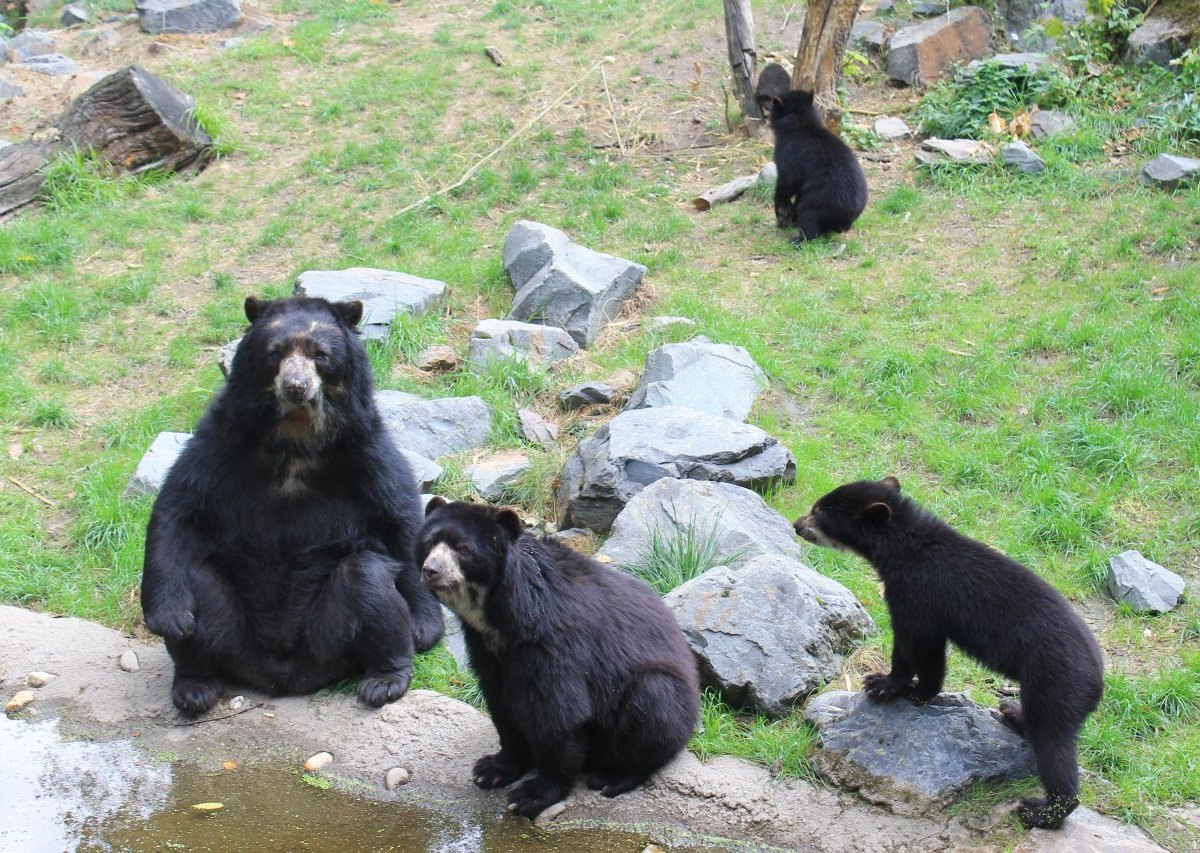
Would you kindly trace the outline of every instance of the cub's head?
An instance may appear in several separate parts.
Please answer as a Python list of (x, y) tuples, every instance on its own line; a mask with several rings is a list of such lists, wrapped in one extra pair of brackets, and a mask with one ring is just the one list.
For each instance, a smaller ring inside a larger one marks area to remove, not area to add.
[(810, 513), (797, 519), (793, 526), (798, 536), (813, 544), (853, 553), (869, 558), (875, 544), (885, 535), (905, 499), (901, 496), (899, 480), (890, 476), (878, 481), (859, 481), (840, 486), (819, 499), (814, 505)]
[(300, 435), (306, 432), (320, 432), (326, 427), (330, 408), (338, 406), (348, 394), (355, 394), (370, 393), (370, 377), (366, 353), (355, 330), (364, 308), (360, 301), (331, 303), (320, 298), (293, 298), (268, 301), (249, 296), (245, 302), (245, 314), (251, 324), (237, 351), (230, 372), (230, 383), (270, 397), (285, 428)]
[(794, 129), (811, 121), (816, 115), (814, 104), (814, 92), (805, 90), (792, 90), (784, 93), (772, 99), (769, 117), (769, 126), (775, 129)]
[(433, 497), (426, 506), (426, 517), (418, 538), (417, 557), (421, 567), (422, 581), (442, 602), (463, 619), (471, 623), (476, 615), (482, 621), (481, 610), (488, 590), (503, 573), (512, 544), (522, 535), (524, 525), (516, 511), (510, 508), (459, 502), (448, 503), (440, 497)]

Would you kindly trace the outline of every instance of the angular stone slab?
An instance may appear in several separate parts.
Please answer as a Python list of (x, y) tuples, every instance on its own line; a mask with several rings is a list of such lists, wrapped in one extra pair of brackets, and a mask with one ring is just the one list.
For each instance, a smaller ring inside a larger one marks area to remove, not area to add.
[(515, 358), (535, 367), (544, 367), (578, 353), (578, 346), (570, 335), (561, 329), (550, 326), (509, 320), (486, 319), (479, 322), (473, 331), (469, 346), (469, 360), (474, 364), (485, 365), (489, 362)]
[(1055, 134), (1066, 132), (1074, 127), (1076, 123), (1074, 118), (1067, 113), (1059, 110), (1037, 110), (1031, 116), (1031, 135), (1036, 139), (1043, 139)]
[(6, 78), (0, 77), (0, 99), (13, 99), (20, 97), (24, 94), (24, 89), (14, 82)]
[(360, 328), (364, 337), (369, 339), (385, 337), (397, 313), (420, 314), (438, 306), (446, 293), (446, 283), (399, 272), (369, 268), (349, 268), (344, 270), (311, 270), (300, 274), (293, 290), (295, 296), (321, 297), (333, 302), (360, 300), (364, 306), (363, 318)]
[(619, 314), (625, 301), (641, 283), (647, 267), (618, 257), (600, 253), (574, 243), (565, 233), (544, 224), (522, 220), (515, 224), (506, 239), (503, 251), (504, 266), (516, 290), (510, 315), (512, 319), (541, 323), (566, 330), (581, 348), (592, 344), (604, 326)]
[(187, 433), (163, 432), (156, 437), (139, 462), (133, 476), (128, 483), (124, 491), (124, 496), (132, 496), (141, 494), (154, 495), (160, 490), (170, 469), (175, 462), (192, 435)]
[(59, 26), (66, 28), (89, 23), (91, 19), (86, 9), (81, 6), (73, 5), (64, 7), (59, 20)]
[(198, 33), (213, 32), (233, 28), (242, 19), (239, 0), (136, 0), (135, 5), (141, 27), (149, 34), (172, 33)]
[(487, 442), (491, 427), (491, 409), (479, 396), (455, 397), (428, 400), (399, 391), (385, 390), (375, 392), (376, 404), (384, 424), (399, 449), (411, 451), (432, 460), (483, 445)]
[(1183, 22), (1160, 11), (1157, 15), (1152, 12), (1128, 37), (1121, 60), (1128, 65), (1151, 63), (1168, 68), (1171, 61), (1184, 53), (1200, 32), (1200, 21)]
[(1025, 142), (1017, 140), (1003, 145), (1000, 149), (1000, 158), (1005, 165), (1018, 170), (1026, 174), (1038, 174), (1045, 170), (1045, 163)]
[(879, 53), (882, 49), (886, 36), (886, 29), (882, 23), (872, 20), (867, 20), (854, 23), (850, 33), (850, 44), (860, 51)]
[(557, 498), (561, 527), (582, 526), (600, 532), (607, 531), (625, 504), (643, 488), (664, 477), (727, 482), (758, 489), (795, 478), (795, 459), (787, 448), (759, 428), (689, 408), (669, 407), (624, 411), (581, 443), (564, 468)]
[(1167, 612), (1175, 608), (1181, 600), (1185, 587), (1183, 578), (1160, 565), (1145, 558), (1137, 550), (1128, 550), (1109, 559), (1107, 586), (1108, 592), (1117, 602), (1127, 604), (1139, 613), (1158, 613)]
[(900, 118), (888, 116), (881, 116), (874, 121), (873, 129), (877, 136), (886, 141), (894, 141), (912, 136), (912, 129)]
[(963, 6), (914, 26), (904, 28), (894, 33), (889, 41), (886, 59), (886, 69), (889, 78), (911, 85), (924, 85), (937, 79), (950, 65), (987, 56), (991, 51), (992, 24), (987, 12), (977, 7)]
[(1032, 829), (1014, 849), (1012, 853), (1167, 853), (1166, 849), (1157, 844), (1138, 828), (1101, 815), (1086, 807), (1079, 806), (1066, 820), (1059, 830)]
[(736, 570), (721, 565), (669, 592), (664, 601), (672, 609), (696, 657), (703, 683), (718, 690), (726, 702), (778, 718), (790, 712), (796, 703), (839, 675), (844, 658), (876, 629), (871, 618), (849, 589), (790, 558), (776, 554), (755, 557)]
[(503, 499), (508, 488), (516, 484), (531, 467), (530, 459), (526, 454), (518, 452), (506, 452), (485, 457), (467, 467), (465, 472), (471, 481), (473, 488), (486, 500), (495, 502)]
[(234, 357), (243, 338), (237, 338), (220, 347), (217, 353), (217, 362), (223, 376), (228, 377), (231, 369)]
[(1200, 180), (1200, 160), (1169, 154), (1160, 154), (1144, 166), (1139, 175), (1139, 182), (1144, 186), (1159, 186), (1166, 189), (1173, 190), (1183, 184)]
[(972, 75), (984, 62), (996, 64), (1008, 69), (1026, 69), (1028, 73), (1033, 74), (1053, 64), (1047, 54), (1036, 52), (1018, 52), (1012, 53), (997, 54), (985, 60), (976, 60), (969, 63), (966, 67), (966, 72)]
[(617, 391), (603, 382), (592, 381), (579, 384), (566, 389), (558, 393), (557, 397), (560, 407), (567, 411), (573, 411), (588, 405), (599, 405), (611, 403)]
[(51, 76), (69, 76), (75, 74), (79, 69), (78, 62), (62, 54), (50, 53), (29, 57), (23, 61), (23, 67), (33, 71)]
[(55, 53), (55, 40), (47, 31), (35, 28), (24, 30), (17, 34), (8, 42), (8, 46), (15, 56), (24, 62), (35, 56), (44, 55)]
[(419, 493), (429, 492), (436, 484), (443, 474), (443, 468), (431, 460), (417, 453), (403, 448), (399, 448), (401, 454), (407, 461), (414, 474)]
[(916, 159), (920, 162), (933, 165), (945, 164), (984, 165), (993, 162), (993, 149), (985, 142), (966, 139), (955, 139), (949, 140), (932, 137), (922, 141), (920, 147), (915, 153)]
[(735, 570), (757, 556), (775, 554), (801, 561), (802, 547), (796, 540), (790, 521), (767, 505), (763, 498), (751, 490), (732, 484), (698, 480), (663, 478), (646, 487), (631, 499), (613, 523), (610, 536), (600, 550), (617, 568), (628, 569), (645, 556), (652, 538), (669, 539), (686, 534), (713, 540), (718, 560)]
[(821, 747), (812, 758), (819, 775), (834, 784), (856, 791), (868, 801), (889, 807), (895, 814), (914, 815), (944, 810), (977, 782), (985, 783), (1024, 778), (1037, 774), (1033, 754), (1023, 738), (1001, 720), (998, 712), (981, 708), (961, 694), (943, 694), (924, 706), (905, 699), (873, 704), (862, 692), (829, 691), (808, 702), (803, 716), (819, 728)]
[(557, 425), (543, 418), (531, 409), (520, 409), (517, 413), (522, 433), (527, 441), (545, 445), (551, 445), (557, 442), (559, 429)]
[(756, 399), (766, 389), (767, 377), (745, 348), (700, 340), (665, 345), (648, 353), (644, 371), (626, 406), (627, 410), (668, 406), (683, 406), (740, 421), (748, 416)]

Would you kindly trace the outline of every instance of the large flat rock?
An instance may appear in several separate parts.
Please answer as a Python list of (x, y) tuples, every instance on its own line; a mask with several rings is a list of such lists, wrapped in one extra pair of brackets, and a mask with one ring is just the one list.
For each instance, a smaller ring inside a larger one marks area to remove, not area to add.
[(369, 339), (385, 337), (397, 313), (419, 314), (428, 311), (440, 304), (446, 293), (446, 283), (401, 272), (370, 268), (350, 268), (342, 270), (311, 270), (300, 274), (294, 286), (294, 295), (324, 298), (332, 302), (361, 300), (364, 307), (363, 318), (360, 326), (363, 336)]
[(376, 404), (386, 429), (397, 446), (431, 460), (485, 445), (491, 431), (491, 409), (481, 398), (473, 396), (444, 398), (428, 400), (404, 392), (386, 390), (376, 392)]
[(648, 353), (642, 376), (626, 407), (632, 409), (668, 406), (682, 406), (741, 421), (748, 416), (757, 397), (765, 390), (767, 383), (766, 375), (744, 347), (699, 340), (665, 345)]
[(889, 40), (886, 58), (886, 68), (889, 78), (910, 85), (924, 85), (935, 81), (952, 65), (983, 58), (991, 53), (992, 23), (987, 12), (978, 7), (962, 6), (917, 25), (898, 30)]

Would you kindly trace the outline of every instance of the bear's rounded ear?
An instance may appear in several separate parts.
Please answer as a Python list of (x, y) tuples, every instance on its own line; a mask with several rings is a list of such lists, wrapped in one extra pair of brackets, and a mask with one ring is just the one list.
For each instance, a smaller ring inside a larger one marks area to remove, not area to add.
[(873, 524), (882, 524), (887, 523), (891, 519), (893, 512), (891, 506), (885, 502), (874, 502), (867, 506), (863, 513), (863, 520)]
[(524, 529), (524, 524), (518, 512), (510, 507), (502, 507), (496, 513), (495, 518), (498, 524), (508, 532), (514, 540), (520, 537)]
[(425, 516), (427, 517), (431, 515), (437, 510), (447, 505), (448, 503), (442, 496), (433, 496), (426, 505), (425, 510)]
[(893, 491), (899, 493), (901, 489), (900, 481), (894, 476), (887, 476), (880, 482)]
[(244, 311), (248, 321), (252, 323), (260, 316), (268, 303), (266, 300), (262, 300), (254, 296), (249, 296), (245, 298), (244, 307)]
[(352, 328), (356, 328), (362, 319), (364, 310), (363, 303), (359, 300), (332, 303), (332, 307), (339, 317)]

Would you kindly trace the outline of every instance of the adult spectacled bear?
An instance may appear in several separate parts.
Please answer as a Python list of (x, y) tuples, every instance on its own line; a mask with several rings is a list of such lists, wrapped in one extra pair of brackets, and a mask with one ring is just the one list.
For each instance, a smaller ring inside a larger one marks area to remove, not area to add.
[(363, 314), (363, 303), (304, 298), (263, 301), (249, 296), (244, 307), (250, 325), (234, 357), (226, 386), (218, 393), (168, 475), (154, 504), (147, 530), (141, 600), (147, 628), (163, 637), (174, 664), (172, 702), (187, 715), (203, 714), (217, 703), (225, 682), (280, 695), (306, 693), (362, 672), (357, 696), (372, 707), (399, 699), (410, 685), (413, 652), (431, 648), (444, 628), (439, 604), (421, 584), (413, 552), (423, 513), (414, 474), (386, 433), (375, 406), (369, 359), (355, 329)]

